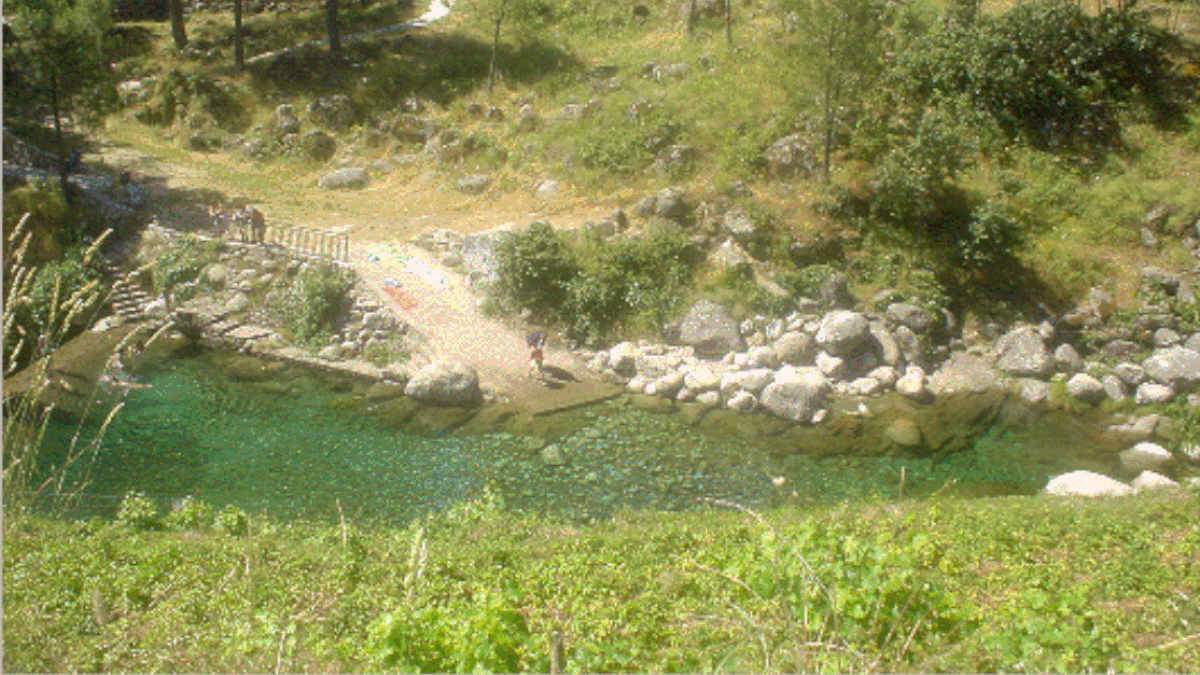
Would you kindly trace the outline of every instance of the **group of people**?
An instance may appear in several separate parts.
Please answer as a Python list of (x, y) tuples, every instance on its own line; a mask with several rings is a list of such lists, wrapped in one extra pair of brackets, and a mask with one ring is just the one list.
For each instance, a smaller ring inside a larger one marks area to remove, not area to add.
[(265, 242), (266, 226), (265, 218), (261, 211), (251, 205), (247, 205), (237, 209), (228, 210), (216, 204), (210, 204), (208, 211), (208, 215), (213, 227), (216, 238), (223, 238), (229, 236), (235, 237), (240, 241), (260, 244)]

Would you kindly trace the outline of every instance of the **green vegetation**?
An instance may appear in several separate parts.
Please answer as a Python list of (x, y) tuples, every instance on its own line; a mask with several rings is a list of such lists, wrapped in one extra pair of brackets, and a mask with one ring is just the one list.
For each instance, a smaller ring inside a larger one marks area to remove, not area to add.
[(273, 318), (279, 328), (294, 339), (311, 344), (321, 344), (328, 341), (340, 318), (349, 307), (351, 301), (350, 292), (354, 286), (356, 278), (352, 271), (331, 263), (321, 262), (303, 266), (293, 279), (283, 282), (269, 294), (266, 303)]
[(74, 670), (205, 671), (548, 671), (555, 651), (565, 672), (796, 672), (1189, 671), (1200, 667), (1195, 589), (1200, 587), (1200, 532), (1196, 495), (1147, 495), (1120, 499), (1062, 500), (1043, 497), (879, 503), (752, 515), (716, 511), (675, 514), (632, 512), (586, 527), (541, 516), (511, 514), (490, 498), (460, 505), (403, 529), (364, 529), (353, 523), (282, 523), (241, 513), (241, 530), (208, 526), (209, 520), (166, 517), (167, 529), (140, 529), (141, 520), (64, 522), (17, 514), (4, 519), (5, 670), (65, 672)]
[(207, 266), (217, 261), (224, 246), (223, 242), (198, 238), (189, 235), (171, 241), (162, 253), (154, 257), (151, 273), (154, 291), (159, 294), (170, 292), (179, 300), (185, 300), (195, 294), (201, 282), (200, 274)]
[(493, 299), (503, 307), (528, 310), (541, 320), (562, 325), (576, 339), (593, 340), (607, 336), (619, 327), (635, 326), (640, 329), (659, 330), (678, 309), (689, 285), (696, 260), (695, 247), (679, 232), (667, 226), (654, 229), (644, 237), (578, 241), (573, 248), (565, 237), (544, 224), (534, 224), (526, 230), (509, 236), (497, 247), (498, 279), (490, 290)]

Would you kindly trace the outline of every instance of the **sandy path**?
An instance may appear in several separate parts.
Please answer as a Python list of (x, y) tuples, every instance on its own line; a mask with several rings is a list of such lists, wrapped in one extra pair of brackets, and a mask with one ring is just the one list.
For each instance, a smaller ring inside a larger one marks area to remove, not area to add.
[[(527, 404), (547, 397), (553, 390), (528, 375), (530, 352), (521, 331), (502, 321), (485, 316), (478, 308), (479, 297), (470, 291), (464, 277), (449, 270), (423, 249), (407, 244), (357, 241), (352, 243), (350, 263), (366, 284), (398, 316), (406, 320), (428, 339), (435, 358), (459, 360), (477, 369), (483, 388), (508, 396), (514, 403)], [(586, 379), (583, 364), (569, 352), (547, 345), (546, 364), (566, 371), (577, 378)], [(556, 390), (570, 389), (572, 383), (568, 381)]]

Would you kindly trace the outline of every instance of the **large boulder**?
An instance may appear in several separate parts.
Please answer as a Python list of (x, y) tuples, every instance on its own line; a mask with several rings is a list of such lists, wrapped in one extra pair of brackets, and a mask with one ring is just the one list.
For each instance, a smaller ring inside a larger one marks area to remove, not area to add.
[(436, 405), (445, 405), (466, 406), (478, 404), (482, 398), (478, 375), (472, 367), (457, 361), (435, 361), (417, 372), (405, 387), (405, 394), (419, 401)]
[(1043, 377), (1053, 372), (1055, 361), (1047, 349), (1042, 336), (1032, 327), (1019, 327), (1002, 336), (996, 345), (997, 360), (996, 367), (1003, 372), (1018, 376)]
[(815, 344), (812, 338), (808, 334), (798, 331), (789, 331), (782, 334), (774, 345), (775, 355), (778, 361), (785, 364), (796, 365), (811, 364), (816, 352)]
[(824, 406), (826, 396), (831, 388), (829, 382), (818, 369), (809, 367), (803, 368), (784, 367), (776, 374), (773, 382), (762, 391), (760, 402), (762, 406), (781, 417), (800, 422), (811, 421), (815, 413)]
[(1131, 494), (1133, 490), (1130, 486), (1103, 475), (1088, 471), (1080, 470), (1057, 476), (1050, 480), (1044, 490), (1049, 495), (1097, 497), (1101, 496), (1123, 496)]
[(939, 396), (963, 393), (980, 393), (1001, 387), (1001, 375), (990, 363), (979, 357), (966, 352), (954, 352), (942, 366), (929, 377), (928, 386), (932, 393)]
[(729, 352), (741, 350), (745, 346), (737, 323), (724, 307), (707, 299), (702, 299), (694, 304), (685, 316), (680, 326), (679, 340), (683, 344), (694, 347), (697, 355), (703, 358), (720, 358)]
[(333, 190), (342, 189), (359, 189), (366, 186), (368, 179), (367, 172), (361, 168), (345, 168), (330, 173), (321, 178), (319, 182), (319, 186), (325, 189)]
[(1157, 350), (1142, 363), (1145, 373), (1152, 379), (1162, 384), (1167, 385), (1180, 392), (1185, 392), (1200, 387), (1200, 353), (1184, 347), (1171, 347)]
[(1158, 471), (1172, 463), (1174, 459), (1171, 453), (1160, 445), (1150, 442), (1141, 442), (1128, 449), (1119, 453), (1118, 457), (1122, 468), (1130, 472), (1153, 471)]
[(309, 118), (314, 124), (335, 130), (343, 130), (349, 127), (355, 122), (357, 114), (354, 106), (349, 97), (343, 94), (338, 94), (328, 97), (324, 97), (310, 103), (307, 109)]
[(816, 336), (816, 344), (831, 354), (840, 356), (852, 354), (867, 343), (871, 336), (869, 322), (863, 314), (845, 310), (835, 310), (824, 317)]

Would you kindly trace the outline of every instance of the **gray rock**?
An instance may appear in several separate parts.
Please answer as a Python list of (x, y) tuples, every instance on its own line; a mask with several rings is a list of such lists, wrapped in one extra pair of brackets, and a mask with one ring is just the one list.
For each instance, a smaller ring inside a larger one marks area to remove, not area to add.
[(1160, 348), (1173, 346), (1179, 344), (1182, 340), (1181, 336), (1173, 330), (1167, 327), (1163, 327), (1157, 329), (1154, 333), (1152, 339), (1155, 346)]
[(491, 185), (491, 180), (490, 176), (479, 174), (474, 174), (459, 179), (456, 183), (456, 189), (461, 192), (474, 195), (483, 193)]
[(728, 398), (727, 407), (735, 410), (750, 411), (757, 407), (758, 402), (754, 394), (744, 390), (737, 390)]
[(822, 351), (817, 354), (815, 361), (816, 367), (827, 377), (835, 380), (840, 379), (847, 374), (847, 368), (845, 359), (831, 355), (824, 351)]
[(757, 394), (774, 380), (775, 373), (767, 368), (755, 368), (753, 369), (728, 372), (721, 377), (719, 388), (722, 395), (726, 397), (731, 396), (734, 391), (742, 390)]
[(1061, 372), (1067, 373), (1079, 371), (1083, 365), (1083, 360), (1079, 354), (1072, 345), (1065, 343), (1058, 346), (1054, 351), (1053, 356), (1057, 369)]
[(702, 392), (717, 389), (721, 381), (721, 377), (714, 373), (708, 366), (700, 365), (688, 371), (684, 377), (684, 384), (687, 388), (698, 392)]
[(708, 259), (709, 263), (721, 269), (734, 268), (750, 265), (754, 260), (745, 249), (733, 240), (726, 240), (709, 254)]
[(920, 447), (924, 441), (919, 427), (913, 420), (906, 418), (897, 418), (883, 432), (884, 439), (899, 447), (908, 449)]
[(321, 178), (319, 182), (319, 186), (325, 189), (331, 190), (346, 189), (360, 189), (366, 186), (368, 179), (367, 172), (361, 168), (345, 168), (330, 173)]
[(539, 455), (544, 464), (550, 466), (560, 466), (566, 464), (567, 461), (566, 456), (559, 444), (555, 443), (550, 443), (540, 450)]
[(848, 308), (854, 305), (854, 298), (848, 291), (848, 276), (841, 272), (834, 272), (821, 281), (818, 287), (818, 296), (823, 306), (834, 308)]
[(689, 209), (682, 192), (675, 188), (665, 188), (654, 196), (653, 215), (672, 220), (677, 220), (687, 215)]
[(824, 405), (826, 396), (830, 390), (829, 382), (821, 372), (815, 368), (799, 368), (785, 367), (776, 374), (774, 381), (763, 390), (760, 401), (762, 405), (776, 415), (798, 422), (808, 422)]
[(1110, 374), (1104, 376), (1101, 380), (1106, 395), (1110, 400), (1119, 401), (1126, 399), (1128, 395), (1125, 385), (1120, 378), (1115, 375)]
[(1180, 282), (1179, 276), (1175, 274), (1154, 266), (1145, 266), (1140, 271), (1140, 277), (1144, 283), (1173, 295), (1178, 289)]
[(218, 287), (222, 287), (229, 281), (231, 274), (229, 267), (223, 263), (217, 262), (208, 266), (205, 271), (205, 280), (209, 283)]
[(697, 355), (702, 358), (720, 358), (729, 352), (741, 350), (745, 345), (736, 323), (725, 308), (707, 299), (702, 299), (693, 305), (680, 324), (680, 343), (694, 347)]
[(1146, 377), (1145, 370), (1140, 366), (1133, 363), (1123, 362), (1114, 367), (1114, 374), (1124, 383), (1129, 386), (1134, 387), (1145, 381)]
[(800, 365), (811, 364), (816, 352), (815, 342), (808, 334), (797, 331), (789, 331), (782, 334), (774, 344), (775, 354), (779, 362), (792, 365)]
[(758, 233), (758, 227), (750, 217), (740, 208), (735, 207), (726, 212), (722, 218), (722, 226), (728, 234), (740, 243), (745, 244), (749, 242), (753, 242)]
[(696, 397), (696, 402), (704, 406), (711, 408), (720, 404), (720, 394), (714, 390), (698, 393)]
[(455, 361), (439, 361), (432, 363), (418, 371), (406, 385), (405, 394), (420, 401), (437, 405), (476, 405), (481, 401), (482, 395), (477, 372), (469, 365)]
[(1001, 337), (996, 346), (997, 359), (996, 366), (999, 370), (1012, 375), (1023, 376), (1044, 377), (1053, 371), (1054, 362), (1045, 345), (1042, 337), (1035, 329), (1028, 327), (1017, 327)]
[(659, 151), (654, 161), (656, 172), (664, 176), (677, 176), (690, 170), (694, 164), (698, 153), (697, 149), (693, 146), (678, 144), (671, 144)]
[(645, 392), (645, 388), (650, 383), (647, 377), (639, 373), (631, 378), (625, 385), (627, 391), (636, 394), (641, 394)]
[(1114, 360), (1127, 357), (1138, 352), (1140, 348), (1138, 344), (1129, 340), (1119, 339), (1114, 339), (1105, 344), (1101, 349), (1101, 353), (1105, 358)]
[(998, 388), (1002, 382), (1002, 376), (989, 362), (977, 356), (964, 352), (954, 352), (946, 362), (929, 377), (928, 386), (931, 392), (937, 396), (965, 393), (981, 393)]
[(928, 399), (929, 393), (926, 387), (924, 370), (920, 367), (915, 365), (909, 365), (906, 369), (904, 375), (897, 380), (895, 386), (897, 392), (906, 397), (918, 401)]
[(275, 124), (278, 130), (282, 134), (287, 134), (299, 132), (300, 123), (296, 115), (294, 106), (287, 104), (280, 104), (275, 110)]
[(1135, 402), (1139, 405), (1167, 403), (1174, 397), (1175, 392), (1170, 386), (1149, 382), (1145, 382), (1138, 386), (1135, 395)]
[(747, 354), (750, 364), (755, 367), (775, 368), (781, 365), (772, 347), (763, 345), (750, 348)]
[(1124, 470), (1134, 473), (1147, 470), (1158, 471), (1174, 463), (1174, 458), (1168, 450), (1155, 443), (1145, 441), (1117, 454), (1121, 465)]
[(1147, 376), (1159, 383), (1167, 385), (1180, 392), (1187, 392), (1200, 387), (1200, 353), (1183, 347), (1172, 347), (1157, 350), (1142, 363)]
[(849, 355), (865, 345), (870, 338), (870, 327), (867, 318), (860, 313), (843, 310), (836, 310), (824, 316), (816, 336), (816, 344), (826, 351), (834, 355)]
[(881, 361), (885, 364), (892, 366), (900, 366), (904, 360), (903, 354), (898, 342), (895, 338), (887, 329), (886, 325), (881, 321), (870, 321), (869, 329), (877, 349)]
[(917, 333), (926, 333), (935, 325), (934, 317), (922, 308), (908, 303), (896, 302), (888, 305), (886, 312), (888, 319), (899, 325), (905, 326)]
[(770, 177), (780, 178), (811, 175), (820, 165), (818, 155), (812, 142), (804, 134), (797, 134), (780, 138), (765, 149), (762, 156)]
[(673, 398), (683, 387), (684, 381), (684, 377), (683, 373), (673, 372), (668, 373), (649, 383), (644, 391), (649, 395), (656, 395), (669, 398)]
[(1050, 393), (1050, 385), (1040, 380), (1029, 378), (1022, 378), (1019, 382), (1019, 395), (1023, 401), (1035, 405), (1039, 405), (1044, 403), (1048, 400)]
[(1086, 373), (1078, 373), (1069, 379), (1066, 386), (1069, 394), (1075, 399), (1093, 404), (1102, 401), (1106, 396), (1103, 384), (1094, 377)]
[(1159, 242), (1158, 237), (1148, 228), (1142, 227), (1139, 232), (1142, 245), (1148, 248), (1158, 248)]
[(343, 94), (338, 94), (321, 98), (309, 104), (307, 110), (309, 118), (314, 124), (335, 130), (345, 130), (355, 122), (357, 115), (355, 108), (349, 97)]
[(1065, 474), (1059, 475), (1050, 480), (1044, 490), (1048, 495), (1097, 497), (1104, 496), (1123, 496), (1132, 494), (1133, 490), (1130, 486), (1105, 476), (1089, 471), (1075, 471)]
[(872, 369), (867, 375), (879, 382), (880, 386), (884, 388), (889, 388), (895, 385), (898, 379), (899, 375), (894, 367), (886, 365)]
[(626, 341), (616, 345), (609, 350), (608, 362), (610, 367), (619, 374), (627, 377), (631, 377), (636, 374), (636, 360), (640, 353), (636, 346), (631, 342)]
[(850, 395), (859, 396), (871, 396), (880, 392), (882, 388), (878, 380), (871, 377), (861, 377), (854, 380), (848, 384), (847, 391)]
[(924, 354), (925, 348), (924, 339), (911, 329), (902, 325), (897, 327), (892, 332), (905, 363), (920, 364), (925, 362)]
[(1141, 472), (1131, 483), (1132, 487), (1139, 491), (1167, 489), (1179, 489), (1179, 483), (1159, 473), (1149, 470)]
[(342, 349), (340, 344), (333, 344), (325, 347), (318, 351), (317, 357), (325, 360), (334, 361), (341, 359), (342, 355)]
[(1187, 349), (1200, 353), (1200, 332), (1196, 332), (1189, 336), (1182, 346)]
[(222, 311), (227, 314), (237, 314), (246, 311), (250, 306), (250, 298), (243, 292), (237, 292), (222, 307)]

